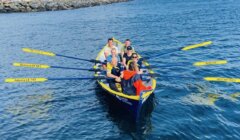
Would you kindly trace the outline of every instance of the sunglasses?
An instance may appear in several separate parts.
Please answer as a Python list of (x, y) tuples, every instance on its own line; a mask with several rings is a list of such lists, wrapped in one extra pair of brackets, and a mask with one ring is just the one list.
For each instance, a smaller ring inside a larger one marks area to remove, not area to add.
[(133, 56), (132, 58), (139, 58), (137, 56)]

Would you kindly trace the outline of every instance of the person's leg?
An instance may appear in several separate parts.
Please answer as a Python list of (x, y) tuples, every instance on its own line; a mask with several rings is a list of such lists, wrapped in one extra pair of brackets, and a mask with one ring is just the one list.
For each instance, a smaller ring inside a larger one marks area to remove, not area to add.
[(119, 92), (119, 91), (115, 83), (113, 82), (109, 82), (109, 87), (113, 90)]

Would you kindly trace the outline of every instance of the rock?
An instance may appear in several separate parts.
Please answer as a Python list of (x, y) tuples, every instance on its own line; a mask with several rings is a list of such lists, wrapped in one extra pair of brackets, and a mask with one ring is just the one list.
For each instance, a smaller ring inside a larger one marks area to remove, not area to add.
[(58, 5), (57, 2), (48, 2), (45, 6), (46, 10), (49, 11), (53, 11), (58, 9)]
[(128, 0), (6, 0), (2, 1), (0, 0), (0, 13), (11, 12), (21, 12), (40, 11), (46, 11), (61, 10), (74, 9), (84, 7), (95, 6), (105, 4), (113, 3), (117, 2), (121, 2), (130, 1)]
[(2, 3), (0, 5), (0, 12), (3, 12), (4, 11), (4, 7)]

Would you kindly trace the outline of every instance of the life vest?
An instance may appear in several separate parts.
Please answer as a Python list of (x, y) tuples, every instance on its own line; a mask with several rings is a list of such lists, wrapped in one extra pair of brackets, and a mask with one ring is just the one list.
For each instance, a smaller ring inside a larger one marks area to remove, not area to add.
[(139, 96), (142, 90), (151, 90), (151, 86), (146, 86), (144, 85), (142, 80), (141, 79), (141, 75), (138, 74), (134, 71), (132, 71), (124, 70), (123, 73), (122, 85), (123, 93), (125, 93), (131, 95), (135, 95)]

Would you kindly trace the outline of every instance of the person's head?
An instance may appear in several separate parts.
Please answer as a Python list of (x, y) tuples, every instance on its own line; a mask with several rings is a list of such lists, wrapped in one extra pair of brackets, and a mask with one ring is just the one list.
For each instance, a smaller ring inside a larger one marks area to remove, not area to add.
[(114, 39), (110, 38), (108, 40), (108, 46), (112, 46), (113, 44), (113, 40)]
[(131, 42), (130, 39), (126, 39), (125, 41), (125, 45), (126, 47), (131, 46)]
[(116, 48), (112, 48), (111, 51), (112, 56), (117, 56), (117, 52)]
[(116, 67), (118, 62), (117, 57), (112, 57), (112, 61), (111, 62), (112, 66)]
[(138, 61), (138, 57), (137, 53), (133, 53), (132, 56), (132, 60), (136, 62)]
[(127, 49), (127, 53), (131, 55), (132, 53), (132, 48), (133, 47), (129, 46), (125, 49)]
[(129, 70), (132, 71), (137, 71), (138, 69), (137, 63), (133, 61), (131, 62), (130, 62), (129, 66)]

